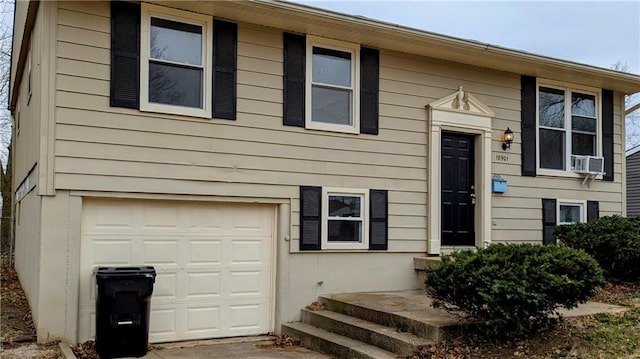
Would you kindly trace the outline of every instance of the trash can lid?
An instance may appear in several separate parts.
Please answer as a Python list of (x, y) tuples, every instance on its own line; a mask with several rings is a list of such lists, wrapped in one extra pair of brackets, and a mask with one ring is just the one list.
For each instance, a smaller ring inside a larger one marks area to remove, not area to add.
[(128, 266), (124, 267), (100, 267), (97, 269), (96, 276), (99, 277), (124, 277), (139, 276), (150, 277), (155, 278), (156, 274), (155, 270), (153, 266)]

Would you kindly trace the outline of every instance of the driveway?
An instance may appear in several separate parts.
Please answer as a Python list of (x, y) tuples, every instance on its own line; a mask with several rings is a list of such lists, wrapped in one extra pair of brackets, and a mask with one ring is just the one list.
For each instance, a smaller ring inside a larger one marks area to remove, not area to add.
[(183, 343), (177, 343), (159, 344), (155, 345), (155, 349), (149, 352), (144, 358), (149, 359), (179, 359), (214, 358), (263, 359), (279, 358), (300, 359), (330, 359), (331, 357), (313, 351), (304, 347), (296, 347), (280, 348), (272, 346), (272, 341), (270, 337), (262, 336), (262, 337), (229, 339), (213, 340)]

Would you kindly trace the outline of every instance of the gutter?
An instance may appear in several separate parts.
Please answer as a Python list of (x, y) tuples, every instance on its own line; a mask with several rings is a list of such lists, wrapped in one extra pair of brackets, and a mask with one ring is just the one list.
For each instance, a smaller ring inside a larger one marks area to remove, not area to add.
[(624, 115), (627, 116), (634, 112), (635, 111), (639, 109), (640, 109), (640, 103), (638, 103), (630, 108), (625, 110)]
[[(247, 2), (257, 5), (266, 6), (284, 11), (293, 11), (307, 16), (311, 16), (348, 23), (386, 32), (393, 32), (406, 37), (410, 37), (427, 42), (436, 42), (466, 50), (475, 51), (497, 55), (501, 61), (518, 61), (531, 68), (526, 74), (520, 70), (519, 74), (538, 76), (535, 68), (551, 67), (555, 70), (576, 72), (595, 77), (601, 77), (624, 82), (636, 82), (637, 90), (632, 92), (640, 92), (640, 75), (613, 70), (555, 58), (502, 47), (473, 40), (467, 40), (381, 21), (359, 16), (355, 16), (280, 0), (247, 0)], [(452, 61), (456, 59), (446, 59)]]

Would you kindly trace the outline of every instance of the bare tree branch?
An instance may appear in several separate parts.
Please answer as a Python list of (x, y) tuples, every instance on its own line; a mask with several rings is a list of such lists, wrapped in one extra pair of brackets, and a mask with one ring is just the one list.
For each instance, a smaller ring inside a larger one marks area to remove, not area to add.
[[(626, 116), (625, 121), (625, 148), (628, 149), (632, 148), (640, 144), (640, 111), (636, 111)], [(625, 96), (624, 108), (627, 109), (633, 107), (636, 103), (640, 103), (640, 96), (637, 94)], [(617, 61), (616, 63), (612, 64), (610, 68), (617, 71), (628, 72), (628, 66), (625, 62)]]

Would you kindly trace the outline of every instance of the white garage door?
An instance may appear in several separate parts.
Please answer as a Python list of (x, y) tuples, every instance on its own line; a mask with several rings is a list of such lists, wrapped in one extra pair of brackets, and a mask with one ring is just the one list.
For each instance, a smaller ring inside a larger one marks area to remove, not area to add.
[(119, 200), (85, 200), (83, 204), (80, 271), (79, 322), (78, 340), (82, 342), (95, 336), (95, 286), (94, 267), (105, 266), (149, 265), (155, 267), (157, 274), (151, 306), (150, 329), (150, 342), (156, 342), (262, 334), (272, 331), (273, 283), (273, 248), (274, 208), (268, 205)]

